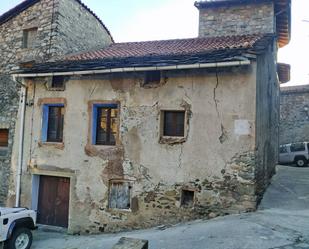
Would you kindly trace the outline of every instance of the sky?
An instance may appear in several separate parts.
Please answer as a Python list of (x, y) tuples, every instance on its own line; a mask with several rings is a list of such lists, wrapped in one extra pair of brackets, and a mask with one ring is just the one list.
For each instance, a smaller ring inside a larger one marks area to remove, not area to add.
[[(117, 42), (156, 40), (182, 38), (198, 37), (198, 11), (193, 5), (196, 0), (102, 0), (82, 0), (86, 5), (98, 15), (108, 28)], [(290, 44), (279, 50), (278, 61), (281, 62), (291, 64), (291, 81), (283, 86), (309, 84), (309, 10), (309, 0), (292, 0), (292, 38)], [(21, 2), (21, 0), (2, 0), (0, 6), (0, 15)]]

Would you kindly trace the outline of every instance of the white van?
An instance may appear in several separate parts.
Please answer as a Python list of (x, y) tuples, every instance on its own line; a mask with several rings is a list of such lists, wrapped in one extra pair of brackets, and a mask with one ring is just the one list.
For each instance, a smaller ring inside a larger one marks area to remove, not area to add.
[(309, 160), (309, 152), (308, 145), (309, 147), (309, 142), (298, 142), (300, 143), (295, 143), (280, 145), (279, 152), (279, 163), (284, 164), (295, 163), (297, 166), (302, 167), (307, 165)]
[(34, 230), (36, 227), (36, 212), (32, 210), (29, 210), (25, 208), (4, 208), (0, 207), (0, 248), (13, 249), (30, 249), (32, 242), (32, 235), (31, 230)]

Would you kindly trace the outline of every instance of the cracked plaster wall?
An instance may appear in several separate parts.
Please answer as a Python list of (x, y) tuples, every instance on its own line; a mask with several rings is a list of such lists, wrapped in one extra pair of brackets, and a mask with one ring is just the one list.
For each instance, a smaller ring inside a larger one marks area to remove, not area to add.
[[(26, 118), (25, 154), (22, 180), (22, 205), (31, 207), (31, 174), (44, 174), (71, 177), (71, 186), (69, 220), (69, 231), (73, 233), (84, 232), (113, 231), (148, 227), (159, 224), (172, 223), (200, 217), (213, 217), (220, 215), (255, 209), (254, 162), (255, 134), (255, 62), (250, 66), (240, 68), (218, 69), (217, 73), (213, 71), (190, 71), (166, 72), (166, 82), (158, 87), (148, 88), (141, 87), (142, 74), (131, 74), (77, 78), (72, 78), (67, 82), (65, 91), (47, 91), (42, 78), (36, 80), (35, 88), (33, 81), (29, 81), (28, 99), (34, 99), (34, 106), (27, 107)], [(89, 118), (88, 103), (95, 100), (120, 101), (120, 137), (118, 145), (114, 147), (88, 147)], [(64, 121), (64, 146), (60, 148), (40, 144), (42, 110), (38, 103), (39, 98), (65, 98), (67, 102)], [(187, 139), (176, 144), (160, 143), (160, 110), (165, 109), (185, 109), (190, 110)], [(108, 210), (108, 181), (115, 178), (131, 180), (133, 184), (132, 194), (134, 205), (131, 211)], [(181, 189), (195, 190), (194, 207), (180, 207)], [(240, 119), (251, 127), (236, 127)], [(16, 147), (13, 160), (17, 159)]]

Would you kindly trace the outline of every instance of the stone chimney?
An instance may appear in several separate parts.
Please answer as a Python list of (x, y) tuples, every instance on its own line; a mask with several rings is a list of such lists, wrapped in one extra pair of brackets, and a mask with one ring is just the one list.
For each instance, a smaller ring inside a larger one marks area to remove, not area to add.
[(195, 6), (199, 9), (199, 37), (205, 37), (224, 36), (237, 35), (265, 33), (276, 33), (275, 22), (275, 11), (274, 2), (270, 0), (209, 0), (207, 1), (195, 2)]

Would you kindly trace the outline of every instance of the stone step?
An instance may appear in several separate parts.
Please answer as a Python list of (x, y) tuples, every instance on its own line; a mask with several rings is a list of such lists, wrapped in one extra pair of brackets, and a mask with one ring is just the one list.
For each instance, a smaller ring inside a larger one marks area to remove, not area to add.
[(114, 245), (112, 249), (148, 249), (148, 242), (147, 240), (143, 240), (131, 238), (122, 237), (118, 242), (116, 245)]

